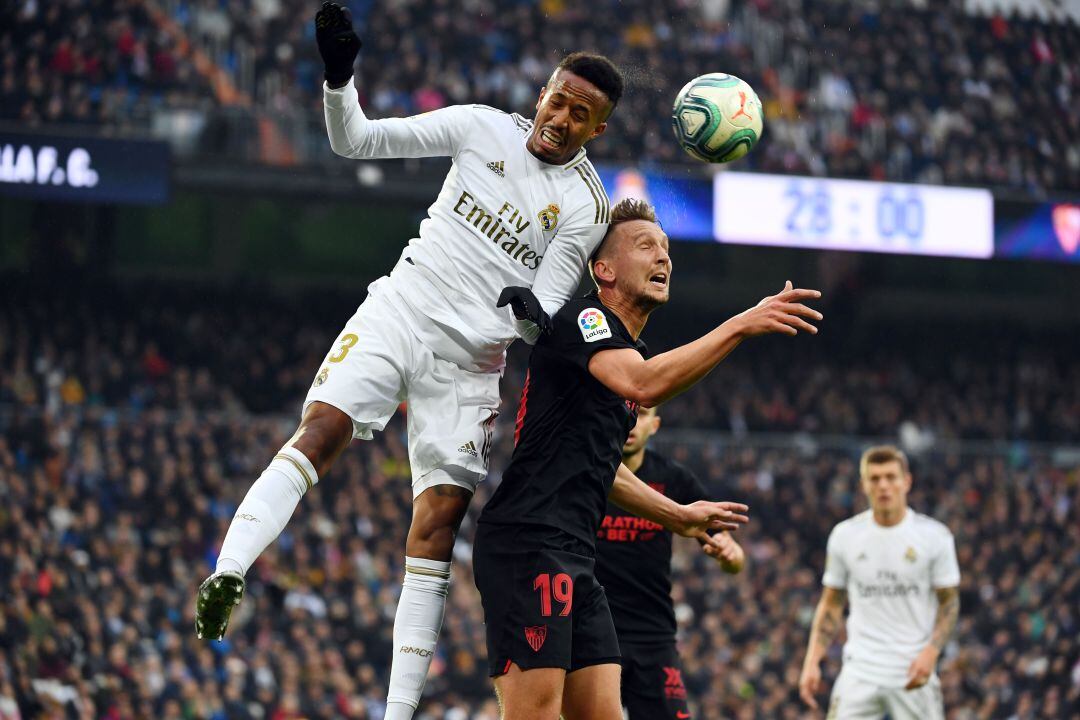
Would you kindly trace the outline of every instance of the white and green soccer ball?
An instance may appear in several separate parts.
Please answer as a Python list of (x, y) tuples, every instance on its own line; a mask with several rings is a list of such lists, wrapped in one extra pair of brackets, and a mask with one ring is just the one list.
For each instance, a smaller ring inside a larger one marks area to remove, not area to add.
[(678, 142), (692, 156), (708, 163), (724, 163), (743, 157), (756, 145), (763, 131), (763, 113), (760, 101), (750, 85), (738, 77), (724, 73), (711, 73), (694, 78), (682, 88), (675, 100), (672, 116), (673, 129)]

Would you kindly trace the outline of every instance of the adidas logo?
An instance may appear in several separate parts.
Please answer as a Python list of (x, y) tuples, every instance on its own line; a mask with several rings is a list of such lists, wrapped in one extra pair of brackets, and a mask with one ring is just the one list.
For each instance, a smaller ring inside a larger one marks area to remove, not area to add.
[(487, 168), (500, 177), (505, 177), (504, 168), (504, 161), (499, 161), (494, 161), (487, 163)]
[(865, 552), (861, 552), (857, 557), (856, 560), (859, 561), (867, 560), (867, 556)]
[(461, 453), (470, 455), (473, 457), (477, 457), (478, 455), (476, 447), (473, 441), (469, 441), (458, 448), (458, 452)]

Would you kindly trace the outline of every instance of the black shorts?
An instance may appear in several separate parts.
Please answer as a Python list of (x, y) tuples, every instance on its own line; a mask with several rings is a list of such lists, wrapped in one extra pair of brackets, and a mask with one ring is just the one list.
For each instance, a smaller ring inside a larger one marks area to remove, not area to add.
[(548, 549), (524, 550), (522, 533), (507, 532), (499, 526), (479, 524), (474, 545), (474, 576), (484, 609), (490, 676), (495, 677), (507, 673), (512, 662), (524, 670), (536, 668), (563, 668), (569, 672), (594, 665), (620, 662), (619, 646), (605, 592), (594, 576), (595, 559), (580, 554)]
[(622, 701), (627, 710), (629, 720), (685, 720), (691, 717), (687, 701), (687, 693), (681, 677), (682, 667), (674, 644), (659, 644), (637, 645), (623, 642), (622, 647)]

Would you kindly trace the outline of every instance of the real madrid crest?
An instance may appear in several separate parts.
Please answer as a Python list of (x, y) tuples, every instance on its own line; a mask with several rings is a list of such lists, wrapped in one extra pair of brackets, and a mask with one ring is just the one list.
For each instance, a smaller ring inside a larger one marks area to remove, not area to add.
[(328, 376), (329, 368), (323, 367), (317, 375), (314, 381), (313, 385), (316, 387), (321, 386), (326, 380)]
[(909, 546), (906, 551), (904, 555), (904, 559), (911, 563), (915, 562), (917, 558), (915, 549)]
[(554, 230), (557, 224), (560, 210), (559, 205), (552, 203), (538, 213), (538, 219), (544, 231), (549, 231)]

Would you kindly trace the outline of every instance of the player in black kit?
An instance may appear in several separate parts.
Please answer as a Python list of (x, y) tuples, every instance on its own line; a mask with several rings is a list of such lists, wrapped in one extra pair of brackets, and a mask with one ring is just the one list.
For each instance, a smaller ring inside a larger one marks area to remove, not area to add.
[(474, 547), (474, 574), (484, 607), (489, 663), (506, 720), (593, 720), (621, 718), (619, 648), (605, 593), (595, 576), (595, 538), (609, 497), (622, 507), (674, 531), (715, 544), (705, 528), (734, 529), (745, 520), (743, 504), (700, 502), (681, 506), (644, 484), (620, 463), (622, 447), (636, 420), (637, 405), (654, 406), (693, 386), (746, 337), (775, 332), (817, 331), (805, 318), (820, 319), (821, 315), (799, 301), (821, 296), (817, 291), (786, 288), (689, 344), (650, 358), (638, 338), (651, 311), (668, 300), (671, 269), (667, 239), (647, 203), (624, 200), (614, 208), (608, 233), (590, 265), (599, 292), (567, 303), (552, 319), (552, 332), (541, 337), (532, 353), (517, 420), (515, 451), (501, 483), (480, 515)]
[[(609, 502), (597, 536), (596, 577), (605, 589), (619, 641), (622, 658), (622, 701), (630, 720), (685, 720), (691, 717), (676, 646), (676, 619), (671, 594), (672, 533), (654, 522), (634, 515)], [(660, 418), (655, 408), (638, 411), (637, 422), (623, 448), (623, 464), (649, 486), (679, 503), (690, 503), (707, 497), (706, 490), (695, 476), (682, 466), (646, 448), (648, 441), (659, 428)], [(742, 549), (728, 532), (719, 532), (715, 544), (702, 544), (706, 553), (717, 560), (724, 571), (733, 574), (741, 571), (745, 558)]]

